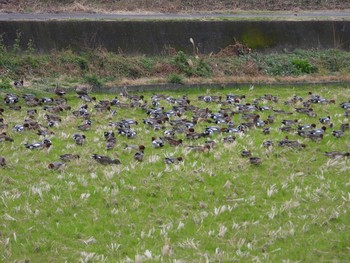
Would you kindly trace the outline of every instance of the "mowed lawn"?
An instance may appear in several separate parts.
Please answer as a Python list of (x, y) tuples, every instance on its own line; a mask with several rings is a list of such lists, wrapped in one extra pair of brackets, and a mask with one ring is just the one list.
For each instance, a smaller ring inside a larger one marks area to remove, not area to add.
[[(0, 262), (238, 262), (348, 262), (350, 257), (350, 163), (346, 153), (350, 151), (350, 132), (346, 127), (348, 121), (346, 104), (350, 99), (350, 88), (343, 86), (251, 87), (242, 88), (208, 89), (186, 89), (175, 92), (148, 92), (140, 94), (88, 94), (97, 100), (87, 102), (78, 97), (73, 89), (63, 96), (66, 100), (55, 113), (56, 102), (45, 102), (44, 98), (58, 98), (57, 94), (19, 88), (0, 91), (1, 122), (0, 155), (5, 158), (6, 165), (0, 167)], [(152, 146), (152, 138), (165, 137), (164, 132), (175, 130), (174, 140), (181, 143), (175, 146), (164, 140), (162, 147)], [(92, 158), (93, 153), (119, 160), (120, 164), (102, 164)], [(122, 120), (129, 121), (130, 131), (137, 133), (128, 138), (120, 127)], [(106, 149), (106, 140), (104, 134), (113, 130), (115, 139), (110, 150)], [(19, 103), (5, 104), (6, 93), (18, 95)], [(65, 162), (59, 160), (62, 154), (77, 154), (80, 158)], [(43, 103), (26, 103), (22, 96), (29, 93)], [(72, 137), (78, 133), (85, 137), (79, 146)], [(91, 127), (85, 131), (77, 129), (91, 119)], [(49, 125), (47, 115), (55, 115), (60, 118)], [(142, 162), (133, 159), (137, 152), (144, 156)], [(12, 129), (29, 122), (22, 132)], [(322, 126), (326, 127), (322, 136), (314, 135)], [(326, 156), (325, 152), (340, 151), (336, 156)], [(341, 128), (345, 131), (337, 137), (332, 134)], [(243, 157), (241, 151), (251, 151), (251, 156)], [(44, 138), (52, 141), (50, 148), (43, 142)], [(81, 111), (86, 103), (87, 108), (81, 116), (76, 111)], [(30, 117), (26, 110), (37, 109)], [(257, 165), (249, 157), (259, 157)], [(145, 146), (144, 153), (138, 149), (139, 144)], [(39, 129), (48, 135), (37, 135)], [(270, 140), (271, 146), (263, 145)]]

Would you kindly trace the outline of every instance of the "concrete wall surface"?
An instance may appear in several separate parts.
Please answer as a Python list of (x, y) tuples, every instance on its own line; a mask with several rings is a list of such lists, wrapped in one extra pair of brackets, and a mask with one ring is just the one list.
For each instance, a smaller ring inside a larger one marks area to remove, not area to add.
[(30, 39), (34, 42), (35, 48), (41, 52), (49, 52), (54, 49), (59, 50), (64, 49), (83, 50), (101, 47), (111, 51), (126, 54), (139, 54), (154, 55), (161, 54), (168, 46), (189, 53), (193, 52), (193, 47), (189, 39), (193, 39), (200, 53), (207, 54), (211, 52), (216, 52), (230, 44), (234, 44), (235, 40), (243, 43), (254, 50), (267, 51), (274, 50), (278, 51), (283, 50), (291, 51), (297, 48), (304, 49), (324, 49), (335, 48), (350, 50), (350, 21), (185, 21), (102, 21), (74, 20), (60, 21), (51, 20), (47, 21), (0, 21), (0, 30), (5, 46), (12, 47), (19, 32), (21, 36), (21, 44), (25, 47)]

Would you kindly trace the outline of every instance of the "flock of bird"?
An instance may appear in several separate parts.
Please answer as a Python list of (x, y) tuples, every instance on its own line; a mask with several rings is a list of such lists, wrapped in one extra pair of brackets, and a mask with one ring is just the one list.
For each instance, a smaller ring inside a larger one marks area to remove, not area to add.
[[(349, 132), (349, 123), (342, 123), (339, 127), (335, 127), (331, 116), (318, 116), (311, 106), (315, 104), (332, 104), (337, 102), (310, 92), (305, 98), (295, 95), (283, 103), (294, 108), (294, 113), (267, 106), (265, 102), (278, 103), (280, 98), (269, 93), (255, 99), (251, 102), (247, 102), (244, 95), (229, 94), (225, 96), (200, 95), (197, 99), (207, 105), (216, 104), (221, 107), (216, 113), (207, 107), (198, 107), (185, 95), (179, 98), (162, 94), (151, 95), (151, 100), (147, 101), (143, 95), (133, 95), (124, 90), (119, 96), (109, 100), (98, 100), (90, 95), (87, 87), (77, 86), (75, 91), (81, 102), (80, 106), (74, 109), (66, 102), (66, 90), (56, 87), (54, 98), (48, 97), (38, 97), (32, 94), (25, 94), (21, 96), (11, 93), (6, 93), (3, 99), (5, 105), (0, 110), (0, 143), (14, 142), (13, 133), (28, 131), (34, 132), (41, 138), (38, 142), (26, 143), (22, 147), (32, 150), (37, 149), (50, 148), (52, 144), (50, 138), (56, 135), (52, 128), (62, 121), (62, 112), (71, 112), (72, 116), (82, 120), (82, 124), (76, 127), (76, 133), (71, 137), (76, 145), (83, 146), (86, 140), (84, 132), (94, 129), (94, 113), (105, 113), (117, 119), (119, 109), (139, 108), (146, 114), (142, 122), (149, 130), (162, 131), (163, 136), (153, 137), (151, 142), (138, 145), (126, 144), (124, 149), (134, 151), (134, 161), (143, 162), (146, 147), (161, 148), (168, 144), (174, 147), (185, 147), (190, 151), (207, 153), (213, 151), (217, 142), (215, 138), (215, 134), (223, 134), (222, 143), (229, 144), (235, 142), (237, 135), (248, 133), (252, 129), (260, 128), (262, 133), (266, 135), (270, 134), (272, 124), (275, 123), (276, 115), (282, 115), (286, 117), (282, 120), (279, 128), (281, 132), (296, 134), (303, 138), (307, 138), (314, 141), (322, 141), (328, 129), (335, 138), (341, 138)], [(113, 150), (117, 143), (117, 136), (124, 136), (131, 140), (138, 136), (135, 127), (141, 121), (131, 118), (108, 122), (110, 130), (103, 133), (107, 151)], [(297, 140), (291, 140), (287, 136), (277, 142), (268, 139), (263, 142), (263, 147), (287, 147), (297, 149), (305, 148), (307, 144), (301, 143)], [(59, 160), (47, 164), (49, 169), (57, 169), (63, 167), (67, 162), (81, 158), (77, 153), (62, 153)], [(11, 111), (26, 111), (26, 118), (22, 123), (9, 127), (4, 116), (11, 118)], [(120, 165), (121, 161), (102, 154), (92, 153), (91, 158), (103, 165)], [(241, 152), (242, 158), (247, 158), (252, 165), (259, 165), (263, 160), (247, 149)], [(169, 156), (164, 158), (165, 164), (177, 164), (183, 162), (183, 156)], [(324, 154), (332, 158), (339, 158), (349, 156), (350, 152), (331, 151)], [(343, 110), (344, 117), (350, 117), (350, 101), (338, 104)], [(301, 114), (309, 117), (311, 123), (303, 123), (297, 118), (287, 118), (297, 114)], [(189, 145), (188, 141), (196, 141), (201, 138), (205, 138), (205, 144)], [(39, 122), (37, 116), (40, 111), (45, 111), (44, 118), (46, 123)], [(6, 166), (6, 156), (0, 156), (0, 166)], [(241, 121), (237, 124), (233, 119), (234, 115), (239, 115)], [(198, 132), (198, 123), (203, 123), (207, 126)], [(269, 112), (268, 118), (261, 118), (262, 112)], [(185, 117), (191, 114), (191, 118)]]

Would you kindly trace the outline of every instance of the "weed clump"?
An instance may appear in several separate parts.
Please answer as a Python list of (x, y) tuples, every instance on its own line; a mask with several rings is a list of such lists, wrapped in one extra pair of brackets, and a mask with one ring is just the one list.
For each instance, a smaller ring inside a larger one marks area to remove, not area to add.
[(175, 73), (171, 73), (170, 75), (169, 73), (168, 79), (169, 83), (176, 84), (183, 84), (183, 79), (180, 75)]
[(84, 76), (85, 81), (94, 88), (98, 89), (102, 87), (103, 85), (103, 81), (95, 74), (89, 74)]
[(309, 74), (317, 72), (317, 68), (315, 66), (311, 65), (309, 61), (306, 59), (301, 59), (297, 58), (297, 59), (292, 60), (292, 64), (297, 70), (298, 71), (303, 74)]

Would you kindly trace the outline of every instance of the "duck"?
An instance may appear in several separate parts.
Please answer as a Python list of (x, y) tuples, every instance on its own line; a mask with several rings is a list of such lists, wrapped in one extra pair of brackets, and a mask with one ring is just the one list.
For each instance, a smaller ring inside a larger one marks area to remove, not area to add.
[(323, 117), (319, 118), (320, 123), (325, 124), (329, 124), (331, 120), (331, 117), (329, 116), (325, 116), (327, 117)]
[(53, 104), (54, 102), (54, 98), (44, 97), (42, 99), (41, 97), (41, 102), (45, 104)]
[(60, 159), (65, 162), (69, 162), (70, 161), (79, 159), (81, 157), (77, 154), (62, 154), (64, 155), (60, 155)]
[(144, 151), (140, 151), (142, 150), (138, 151), (134, 154), (133, 158), (135, 158), (133, 159), (139, 162), (142, 162), (144, 158)]
[(346, 102), (340, 103), (340, 107), (344, 109), (350, 109), (350, 101)]
[(106, 148), (107, 150), (111, 150), (114, 149), (114, 148), (116, 144), (116, 142), (117, 142), (115, 137), (111, 137), (107, 139), (106, 144)]
[(117, 165), (121, 164), (120, 160), (116, 159), (113, 159), (107, 156), (105, 156), (97, 154), (94, 154), (90, 157), (92, 158), (98, 162), (99, 163), (105, 165), (111, 164), (115, 164)]
[(14, 140), (10, 137), (8, 136), (6, 132), (2, 132), (1, 134), (0, 132), (0, 142), (6, 141), (13, 142)]
[(86, 136), (84, 134), (76, 133), (73, 135), (73, 139), (77, 145), (83, 145), (86, 139)]
[(1, 156), (0, 157), (0, 166), (4, 167), (5, 165), (6, 167), (6, 161), (5, 157)]
[(9, 109), (16, 111), (20, 111), (22, 107), (19, 105), (9, 105)]
[(349, 130), (350, 128), (349, 127), (349, 123), (344, 123), (346, 124), (341, 124), (340, 129), (340, 130), (344, 132)]
[(79, 95), (79, 98), (86, 102), (91, 102), (96, 101), (96, 97), (90, 97), (90, 96), (86, 94), (87, 95)]
[(202, 146), (201, 145), (195, 146), (187, 146), (187, 147), (190, 151), (205, 152), (209, 152), (211, 148), (210, 145), (206, 144)]
[(186, 139), (200, 139), (198, 138), (202, 137), (206, 135), (203, 133), (199, 133), (195, 132), (193, 128), (192, 128), (188, 129), (188, 130), (186, 134)]
[(247, 150), (243, 150), (241, 153), (241, 156), (246, 158), (247, 157), (251, 157), (252, 155), (251, 151)]
[(299, 148), (304, 148), (307, 146), (304, 144), (300, 143), (297, 141), (292, 141), (287, 138), (289, 137), (286, 137), (286, 138), (280, 141), (279, 140), (278, 146), (282, 147)]
[(66, 93), (64, 89), (58, 87), (58, 85), (57, 85), (54, 91), (55, 94), (61, 97), (62, 95), (63, 97)]
[(13, 94), (9, 94), (9, 93), (5, 96), (4, 100), (6, 104), (13, 104), (18, 103), (19, 99), (17, 95)]
[(76, 94), (80, 96), (83, 95), (88, 95), (88, 88), (85, 86), (81, 86), (77, 85), (76, 87), (75, 85), (75, 90)]
[(249, 160), (250, 163), (254, 165), (260, 165), (262, 163), (262, 159), (258, 157), (250, 157)]
[(332, 133), (333, 136), (337, 138), (339, 138), (343, 136), (344, 134), (345, 133), (341, 130), (333, 130)]
[(164, 161), (166, 165), (167, 164), (180, 164), (178, 163), (183, 162), (183, 158), (181, 157), (165, 157)]
[(325, 155), (328, 157), (335, 159), (339, 158), (344, 157), (350, 156), (350, 152), (344, 152), (336, 151), (332, 151), (330, 152), (325, 152)]
[(160, 137), (160, 139), (167, 142), (168, 144), (169, 142), (169, 145), (177, 147), (178, 146), (182, 144), (183, 140), (181, 139), (179, 139), (177, 140), (170, 137), (164, 136), (166, 137)]
[(152, 137), (152, 146), (155, 148), (160, 148), (164, 146), (164, 144), (163, 140), (159, 138), (160, 139), (156, 139), (155, 137)]
[(66, 165), (65, 164), (64, 162), (53, 162), (49, 164), (48, 167), (49, 169), (56, 170), (60, 168), (62, 168)]
[(223, 143), (233, 143), (236, 139), (236, 137), (231, 135), (226, 137), (225, 137), (221, 140), (223, 140)]
[(298, 121), (297, 119), (293, 120), (283, 119), (281, 123), (287, 126), (290, 126), (295, 124), (299, 122)]
[(51, 131), (47, 128), (41, 128), (43, 129), (38, 129), (37, 133), (36, 133), (37, 135), (46, 137), (47, 136), (56, 134), (54, 133), (56, 132)]
[(262, 133), (265, 135), (270, 134), (270, 129), (271, 131), (270, 127), (267, 127), (263, 129)]
[(44, 117), (46, 120), (50, 122), (50, 121), (55, 122), (61, 122), (62, 120), (60, 117), (54, 114), (45, 114)]
[(78, 129), (82, 131), (87, 131), (91, 129), (92, 122), (91, 120), (87, 120), (84, 124), (78, 126)]
[(262, 144), (264, 147), (270, 148), (268, 147), (273, 147), (274, 145), (273, 141), (269, 140), (264, 141)]
[(17, 80), (13, 82), (13, 85), (16, 87), (22, 87), (24, 85), (24, 81), (22, 80)]
[(24, 126), (20, 124), (17, 124), (11, 129), (16, 132), (20, 132), (24, 131)]

